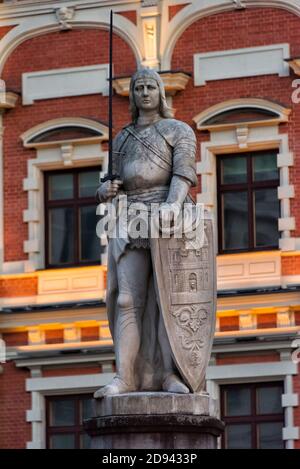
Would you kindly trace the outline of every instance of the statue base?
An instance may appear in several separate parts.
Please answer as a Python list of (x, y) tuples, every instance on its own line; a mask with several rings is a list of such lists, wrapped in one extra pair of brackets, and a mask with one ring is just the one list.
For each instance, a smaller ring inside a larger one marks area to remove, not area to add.
[(207, 393), (193, 394), (178, 394), (159, 392), (136, 392), (134, 393), (122, 394), (106, 397), (95, 401), (95, 416), (85, 422), (85, 430), (91, 436), (91, 449), (217, 449), (217, 439), (221, 434), (224, 428), (224, 424), (216, 418), (215, 402)]

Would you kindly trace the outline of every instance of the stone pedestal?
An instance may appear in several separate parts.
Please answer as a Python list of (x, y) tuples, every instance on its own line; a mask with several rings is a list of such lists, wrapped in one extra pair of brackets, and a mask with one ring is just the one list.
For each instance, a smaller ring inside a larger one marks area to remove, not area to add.
[(217, 438), (222, 433), (224, 426), (222, 422), (215, 417), (215, 402), (206, 394), (183, 394), (139, 392), (111, 396), (95, 401), (95, 416), (85, 422), (85, 429), (92, 439), (91, 448), (96, 449), (215, 449), (217, 445)]

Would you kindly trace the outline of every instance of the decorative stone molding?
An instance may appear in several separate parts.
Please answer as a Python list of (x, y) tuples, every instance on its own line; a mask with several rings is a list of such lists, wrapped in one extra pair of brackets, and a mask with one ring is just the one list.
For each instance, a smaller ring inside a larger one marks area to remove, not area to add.
[(142, 8), (145, 7), (156, 6), (158, 4), (158, 0), (141, 0), (142, 6), (141, 4)]
[(60, 303), (70, 301), (93, 300), (98, 300), (104, 298), (106, 286), (105, 283), (105, 267), (98, 265), (100, 266), (89, 267), (47, 270), (38, 272), (38, 297), (36, 302), (40, 304), (50, 304), (58, 302)]
[(109, 64), (102, 64), (96, 65), (57, 69), (44, 71), (30, 72), (22, 74), (22, 91), (23, 105), (29, 105), (33, 104), (35, 100), (40, 100), (66, 97), (82, 95), (97, 94), (99, 93), (108, 96), (108, 86)]
[(240, 149), (244, 149), (247, 148), (248, 142), (247, 144), (248, 140), (249, 130), (247, 126), (242, 126), (244, 127), (237, 127), (236, 130), (236, 136), (239, 146)]
[(300, 76), (300, 57), (295, 58), (287, 59), (286, 60), (286, 61), (290, 67), (294, 72), (295, 74)]
[(124, 96), (129, 96), (130, 80), (131, 77), (127, 76), (129, 77), (118, 77), (113, 79), (113, 88), (115, 92), (119, 95)]
[(0, 91), (0, 111), (3, 110), (15, 108), (18, 97), (17, 93), (11, 92)]
[(80, 342), (81, 338), (81, 333), (80, 328), (76, 327), (74, 324), (70, 324), (67, 328), (66, 326), (63, 331), (64, 335), (64, 342), (67, 343)]
[[(292, 110), (275, 103), (259, 98), (240, 98), (219, 103), (208, 108), (194, 117), (193, 120), (196, 124), (197, 129), (202, 130), (208, 130), (213, 131), (235, 129), (249, 127), (261, 127), (265, 125), (272, 125), (289, 122), (287, 121)], [(246, 122), (243, 122), (238, 120), (228, 123), (212, 123), (208, 124), (208, 122), (219, 116), (227, 112), (238, 112), (244, 109), (252, 109), (253, 111), (266, 112), (265, 119), (256, 120), (255, 118)]]
[(70, 7), (62, 7), (56, 10), (56, 16), (62, 30), (68, 30), (72, 29), (72, 25), (68, 22), (70, 21), (74, 18), (75, 10), (74, 8)]
[[(188, 73), (181, 71), (168, 71), (166, 72), (161, 72), (159, 73), (164, 83), (166, 94), (168, 96), (175, 96), (179, 91), (183, 91), (186, 87), (191, 77)], [(116, 93), (122, 96), (129, 96), (129, 92), (130, 82), (131, 77), (116, 77), (113, 81), (113, 87)]]
[(64, 161), (64, 165), (67, 166), (72, 166), (73, 150), (73, 145), (69, 144), (65, 144), (67, 145), (61, 145), (61, 152), (62, 160)]
[(243, 0), (232, 0), (235, 5), (235, 8), (238, 9), (245, 9), (246, 7), (247, 6), (243, 4), (242, 1)]
[(239, 317), (239, 330), (251, 330), (256, 329), (257, 325), (256, 316), (257, 315), (251, 314), (251, 311), (243, 311), (245, 312), (240, 312)]
[(39, 327), (32, 327), (34, 328), (29, 328), (28, 333), (28, 344), (31, 345), (38, 345), (45, 344), (45, 331), (40, 329)]
[(185, 90), (188, 83), (191, 78), (191, 76), (187, 73), (179, 71), (178, 72), (174, 72), (170, 71), (171, 72), (161, 72), (160, 75), (164, 83), (166, 92), (167, 95), (172, 96), (176, 95), (179, 91), (181, 91)]
[[(61, 25), (58, 21), (53, 8), (45, 7), (45, 2), (37, 2), (26, 5), (22, 2), (22, 10), (23, 14), (18, 15), (18, 25), (14, 27), (4, 36), (0, 42), (0, 72), (1, 74), (6, 61), (15, 48), (23, 42), (37, 36), (61, 30)], [(93, 0), (86, 2), (76, 10), (76, 18), (72, 20), (72, 29), (87, 29), (96, 28), (109, 30), (109, 13), (111, 6), (102, 4), (98, 2), (97, 5)], [(140, 64), (143, 59), (142, 44), (140, 28), (120, 15), (115, 15), (114, 22), (114, 31), (118, 35), (130, 46), (136, 58), (137, 64)], [(10, 18), (12, 26), (16, 24), (16, 7), (19, 5), (14, 5), (13, 9), (10, 7), (4, 12), (1, 6), (1, 18)], [(69, 7), (69, 2), (61, 0), (61, 6)]]
[(276, 44), (272, 45), (221, 51), (194, 54), (194, 80), (195, 86), (201, 86), (205, 85), (207, 81), (216, 80), (222, 80), (232, 78), (238, 78), (263, 75), (277, 74), (282, 77), (289, 75), (289, 68), (284, 59), (288, 58), (290, 54), (289, 49), (289, 44)]
[[(28, 130), (21, 135), (22, 141), (25, 148), (33, 148), (37, 149), (54, 147), (58, 147), (63, 145), (72, 144), (75, 146), (77, 144), (91, 144), (100, 143), (108, 140), (108, 127), (96, 121), (79, 117), (66, 117), (64, 118), (53, 119), (37, 125)], [(38, 141), (42, 135), (55, 130), (63, 129), (69, 127), (73, 127), (83, 130), (90, 131), (93, 135), (78, 138), (53, 140)]]
[(283, 309), (277, 312), (277, 326), (278, 328), (294, 326), (295, 324), (294, 312), (289, 308), (283, 308)]
[[(218, 290), (243, 289), (248, 288), (268, 286), (270, 285), (277, 286), (281, 286), (281, 262), (280, 251), (270, 251), (257, 253), (253, 252), (236, 254), (229, 254), (219, 255), (217, 259), (217, 274)], [(244, 322), (245, 325), (246, 318)]]
[(160, 12), (157, 1), (147, 1), (142, 4), (140, 12), (140, 16), (142, 33), (144, 50), (144, 57), (141, 64), (152, 68), (159, 69), (159, 59), (158, 55), (159, 47), (159, 39), (160, 17)]

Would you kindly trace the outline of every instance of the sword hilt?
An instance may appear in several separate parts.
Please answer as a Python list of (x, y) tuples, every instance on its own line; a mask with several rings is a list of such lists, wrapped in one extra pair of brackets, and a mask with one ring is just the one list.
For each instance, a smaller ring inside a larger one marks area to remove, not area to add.
[(116, 174), (109, 175), (109, 174), (107, 175), (102, 178), (101, 178), (100, 182), (102, 182), (102, 183), (107, 181), (108, 180), (112, 181), (118, 179), (120, 179), (120, 176)]

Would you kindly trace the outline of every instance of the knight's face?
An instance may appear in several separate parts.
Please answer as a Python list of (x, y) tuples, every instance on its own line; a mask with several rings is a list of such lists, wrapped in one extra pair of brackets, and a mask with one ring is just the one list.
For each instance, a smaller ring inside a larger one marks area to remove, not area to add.
[(135, 103), (138, 109), (146, 111), (151, 110), (159, 109), (160, 101), (160, 94), (159, 87), (157, 83), (154, 79), (150, 78), (142, 78), (136, 80), (133, 91)]

